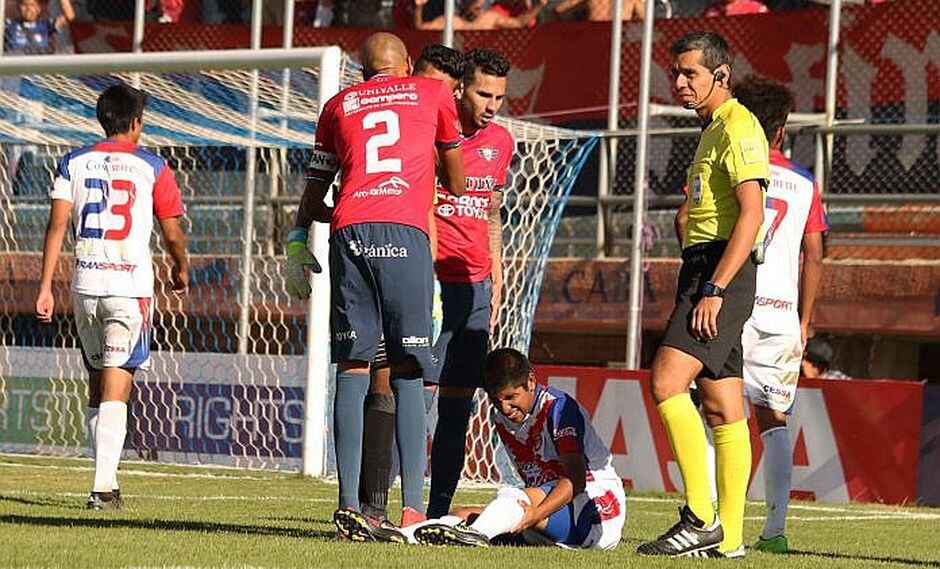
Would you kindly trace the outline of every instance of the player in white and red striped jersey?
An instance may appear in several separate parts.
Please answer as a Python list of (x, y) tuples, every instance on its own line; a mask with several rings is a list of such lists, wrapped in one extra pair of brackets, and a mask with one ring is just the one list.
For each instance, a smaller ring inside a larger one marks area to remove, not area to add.
[(452, 513), (467, 521), (458, 523), (453, 517), (422, 525), (414, 530), (414, 540), (423, 544), (486, 546), (499, 536), (514, 534), (531, 545), (553, 544), (567, 548), (612, 549), (619, 544), (626, 517), (626, 503), (621, 479), (614, 470), (610, 451), (602, 442), (583, 407), (569, 394), (539, 385), (528, 360), (522, 353), (510, 348), (500, 348), (488, 354), (483, 364), (483, 383), (492, 404), (491, 417), (498, 434), (526, 487), (501, 489), (495, 500), (482, 510), (466, 508)]
[(785, 124), (793, 103), (792, 95), (783, 85), (768, 79), (747, 77), (734, 88), (736, 98), (758, 118), (768, 139), (770, 148), (770, 182), (766, 197), (764, 221), (764, 263), (758, 267), (755, 300), (751, 317), (745, 324), (742, 336), (745, 390), (753, 405), (764, 446), (765, 491), (767, 506), (767, 520), (755, 548), (773, 552), (786, 552), (788, 545), (784, 530), (792, 476), (792, 447), (786, 421), (794, 401), (803, 349), (806, 341), (822, 267), (823, 247), (821, 234), (829, 229), (818, 189), (811, 174), (785, 157), (781, 151), (785, 136)]
[(158, 220), (168, 252), (173, 259), (172, 290), (182, 293), (188, 285), (185, 239), (177, 220), (183, 213), (182, 199), (172, 171), (163, 159), (137, 146), (143, 127), (143, 111), (148, 98), (143, 92), (120, 83), (105, 90), (97, 101), (96, 113), (108, 139), (69, 153), (60, 159), (51, 195), (52, 207), (46, 232), (40, 290), (35, 304), (38, 319), (51, 323), (55, 302), (51, 284), (70, 216), (73, 220), (75, 243), (75, 264), (71, 285), (75, 319), (83, 357), (90, 376), (87, 423), (95, 461), (93, 489), (87, 505), (88, 509), (112, 509), (122, 506), (116, 475), (126, 433), (127, 407), (133, 375), (137, 368), (149, 369), (154, 280), (150, 244), (154, 216)]

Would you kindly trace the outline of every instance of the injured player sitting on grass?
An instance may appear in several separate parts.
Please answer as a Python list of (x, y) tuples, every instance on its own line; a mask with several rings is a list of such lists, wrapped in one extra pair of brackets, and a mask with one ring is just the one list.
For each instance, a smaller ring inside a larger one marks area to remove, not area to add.
[(482, 380), (492, 405), (491, 420), (526, 488), (503, 488), (485, 508), (459, 508), (441, 519), (429, 520), (401, 530), (407, 542), (434, 545), (487, 546), (498, 543), (560, 546), (569, 548), (612, 549), (619, 544), (626, 515), (625, 496), (621, 480), (612, 466), (611, 453), (601, 441), (582, 407), (572, 396), (553, 388), (539, 385), (528, 359), (515, 349), (503, 348), (489, 353), (483, 363)]

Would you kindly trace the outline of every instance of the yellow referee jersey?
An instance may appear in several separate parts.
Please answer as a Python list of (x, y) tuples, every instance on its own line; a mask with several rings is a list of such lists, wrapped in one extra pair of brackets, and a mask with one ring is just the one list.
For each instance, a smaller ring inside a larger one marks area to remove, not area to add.
[(747, 108), (732, 98), (722, 104), (713, 112), (712, 121), (702, 133), (687, 179), (688, 197), (688, 215), (683, 238), (683, 248), (696, 244), (729, 239), (739, 213), (739, 207), (733, 189), (741, 183), (750, 180), (758, 181), (764, 193), (769, 182), (769, 155), (768, 144), (759, 121)]

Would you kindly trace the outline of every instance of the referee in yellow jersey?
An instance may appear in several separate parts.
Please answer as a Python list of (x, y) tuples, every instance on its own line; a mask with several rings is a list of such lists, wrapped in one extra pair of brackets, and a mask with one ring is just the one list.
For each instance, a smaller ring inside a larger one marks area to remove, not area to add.
[[(764, 192), (769, 180), (768, 144), (758, 120), (730, 95), (731, 70), (729, 48), (724, 38), (712, 32), (702, 31), (685, 35), (671, 46), (673, 86), (684, 107), (696, 111), (704, 127), (687, 179), (688, 196), (676, 221), (682, 233), (682, 260), (675, 305), (664, 339), (652, 364), (652, 390), (683, 479), (687, 504), (680, 511), (680, 521), (657, 539), (641, 545), (637, 552), (648, 555), (716, 557), (743, 557), (743, 514), (751, 464), (750, 443), (743, 402), (741, 329), (751, 313), (755, 295), (756, 264), (761, 252), (755, 249), (763, 217)], [(718, 512), (712, 507), (706, 460), (706, 438), (704, 427), (688, 392), (693, 380), (697, 383), (706, 419), (714, 433), (718, 494)]]

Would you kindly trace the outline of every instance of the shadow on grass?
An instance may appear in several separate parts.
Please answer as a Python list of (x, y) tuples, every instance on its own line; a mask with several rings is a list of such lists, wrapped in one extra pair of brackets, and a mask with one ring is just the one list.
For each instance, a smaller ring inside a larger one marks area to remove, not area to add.
[(829, 559), (838, 559), (862, 561), (869, 561), (885, 563), (893, 563), (923, 567), (940, 567), (940, 562), (934, 561), (919, 560), (885, 556), (878, 556), (856, 555), (844, 553), (797, 550), (791, 549), (786, 555), (795, 555), (821, 557)]
[(264, 520), (278, 522), (295, 522), (317, 524), (326, 524), (332, 526), (333, 523), (332, 518), (306, 517), (298, 516), (267, 516), (263, 518)]
[(10, 524), (55, 527), (123, 528), (145, 529), (169, 531), (220, 532), (250, 535), (307, 538), (322, 540), (333, 540), (336, 532), (306, 529), (210, 522), (152, 519), (148, 520), (118, 519), (102, 517), (92, 517), (100, 514), (89, 512), (89, 517), (66, 517), (7, 515), (0, 516), (0, 524)]
[(78, 506), (76, 500), (72, 499), (43, 498), (39, 497), (32, 498), (13, 496), (0, 496), (0, 501), (20, 504), (30, 506), (54, 507), (61, 508), (77, 509), (79, 508), (83, 509), (83, 503)]

